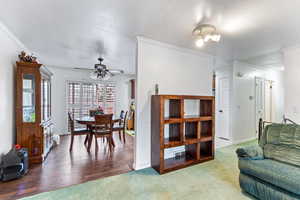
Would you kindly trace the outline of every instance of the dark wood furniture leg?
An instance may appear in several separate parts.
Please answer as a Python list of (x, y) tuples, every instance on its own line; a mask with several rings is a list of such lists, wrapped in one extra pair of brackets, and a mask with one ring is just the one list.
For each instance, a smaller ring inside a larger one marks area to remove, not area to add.
[(85, 138), (84, 144), (86, 145), (89, 139), (89, 134), (87, 134)]
[(262, 134), (263, 128), (263, 121), (261, 117), (259, 120), (258, 134), (258, 140), (259, 142)]
[[(85, 138), (84, 144), (86, 145), (88, 142), (89, 138), (89, 134), (87, 134)], [(91, 132), (91, 126), (89, 125), (87, 125), (87, 130), (90, 130)]]
[(121, 131), (118, 131), (119, 135), (119, 140), (121, 141), (122, 140), (121, 137)]
[(123, 130), (123, 139), (124, 145), (126, 143), (126, 139), (125, 134), (126, 136), (125, 130)]
[(99, 147), (98, 146), (97, 138), (95, 134), (94, 133), (95, 141), (95, 149), (97, 153)]
[(74, 139), (74, 135), (71, 135), (71, 141), (69, 149), (69, 151), (72, 151)]
[(111, 143), (113, 147), (115, 147), (115, 143), (112, 137), (111, 138)]
[(88, 138), (88, 152), (90, 152), (91, 144), (92, 144), (93, 134), (91, 130), (90, 136)]
[(107, 138), (109, 145), (109, 149), (111, 153), (112, 151), (112, 150), (115, 145), (114, 144), (113, 137), (111, 136), (108, 138)]

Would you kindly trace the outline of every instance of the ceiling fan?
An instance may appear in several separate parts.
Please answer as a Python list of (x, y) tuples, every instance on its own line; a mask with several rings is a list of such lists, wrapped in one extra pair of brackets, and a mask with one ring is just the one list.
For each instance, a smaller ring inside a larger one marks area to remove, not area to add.
[(80, 68), (74, 68), (76, 69), (85, 70), (89, 70), (91, 71), (90, 75), (90, 79), (91, 78), (95, 80), (107, 80), (113, 76), (121, 74), (124, 74), (124, 71), (119, 69), (108, 69), (108, 67), (104, 64), (102, 63), (104, 59), (100, 57), (101, 58), (98, 58), (99, 63), (97, 63), (94, 65), (94, 69)]

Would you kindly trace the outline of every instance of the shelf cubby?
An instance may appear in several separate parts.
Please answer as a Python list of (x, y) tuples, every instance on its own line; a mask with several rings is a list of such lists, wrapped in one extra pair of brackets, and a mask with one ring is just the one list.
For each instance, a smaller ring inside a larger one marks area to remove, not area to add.
[(171, 146), (178, 145), (182, 140), (181, 141), (182, 135), (181, 137), (182, 128), (182, 124), (180, 123), (172, 123), (170, 124), (165, 124), (164, 127), (164, 145), (168, 146), (166, 147)]
[(164, 114), (164, 118), (167, 120), (173, 119), (177, 119), (181, 118), (182, 114), (181, 111), (182, 113), (181, 104), (182, 106), (181, 99), (165, 99), (164, 102), (164, 109), (165, 107)]
[(207, 141), (205, 142), (200, 142), (200, 160), (205, 159), (212, 158), (213, 156), (213, 141)]
[(212, 137), (213, 131), (212, 122), (213, 124), (212, 120), (208, 120), (206, 121), (202, 121), (200, 122), (201, 124), (200, 138)]
[[(214, 97), (208, 96), (167, 95), (153, 95), (151, 99), (151, 166), (160, 173), (164, 173), (198, 163), (214, 159)], [(184, 152), (179, 156), (174, 156), (179, 152)]]
[(200, 116), (204, 117), (205, 116), (212, 116), (214, 115), (213, 110), (214, 112), (214, 102), (210, 100), (204, 99), (206, 100), (200, 100)]
[[(181, 166), (186, 164), (187, 163), (191, 163), (197, 160), (197, 144), (193, 144), (191, 145), (186, 145), (181, 147), (184, 147), (182, 152), (176, 152), (179, 153), (178, 157), (175, 155), (172, 156), (165, 159), (164, 160), (164, 169), (167, 171), (172, 170), (177, 168), (181, 168)], [(166, 149), (165, 150), (166, 152)]]
[(185, 122), (185, 132), (184, 130), (185, 136), (185, 140), (194, 139), (200, 138), (199, 137), (199, 122), (197, 121), (193, 121), (191, 122)]
[(185, 99), (183, 100), (184, 106), (184, 116), (185, 118), (189, 118), (200, 117), (200, 100), (198, 99)]

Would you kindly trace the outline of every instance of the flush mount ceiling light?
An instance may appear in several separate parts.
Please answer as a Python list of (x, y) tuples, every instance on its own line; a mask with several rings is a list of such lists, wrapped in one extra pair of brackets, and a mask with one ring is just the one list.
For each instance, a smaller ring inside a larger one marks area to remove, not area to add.
[(200, 24), (193, 30), (193, 34), (196, 38), (195, 43), (197, 47), (202, 47), (205, 43), (210, 42), (219, 42), (221, 38), (221, 36), (217, 31), (215, 26), (208, 24)]

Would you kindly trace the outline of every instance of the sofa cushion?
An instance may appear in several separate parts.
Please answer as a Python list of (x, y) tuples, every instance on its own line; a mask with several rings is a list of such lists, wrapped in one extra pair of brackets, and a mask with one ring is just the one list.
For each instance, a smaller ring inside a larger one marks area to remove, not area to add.
[(300, 149), (300, 125), (290, 124), (271, 124), (266, 127), (262, 136), (260, 142), (261, 147), (264, 147), (265, 144), (284, 145)]
[(242, 159), (246, 159), (259, 160), (264, 159), (263, 151), (261, 147), (257, 145), (253, 145), (251, 146), (241, 147), (236, 150), (236, 152), (239, 158)]
[(264, 147), (264, 157), (267, 158), (273, 159), (290, 164), (297, 165), (295, 166), (300, 166), (300, 149), (292, 147), (286, 145), (282, 145), (266, 144)]
[(239, 168), (241, 172), (255, 177), (276, 186), (299, 195), (300, 195), (300, 168), (296, 166), (283, 163), (274, 160), (268, 159), (262, 160), (239, 160)]

